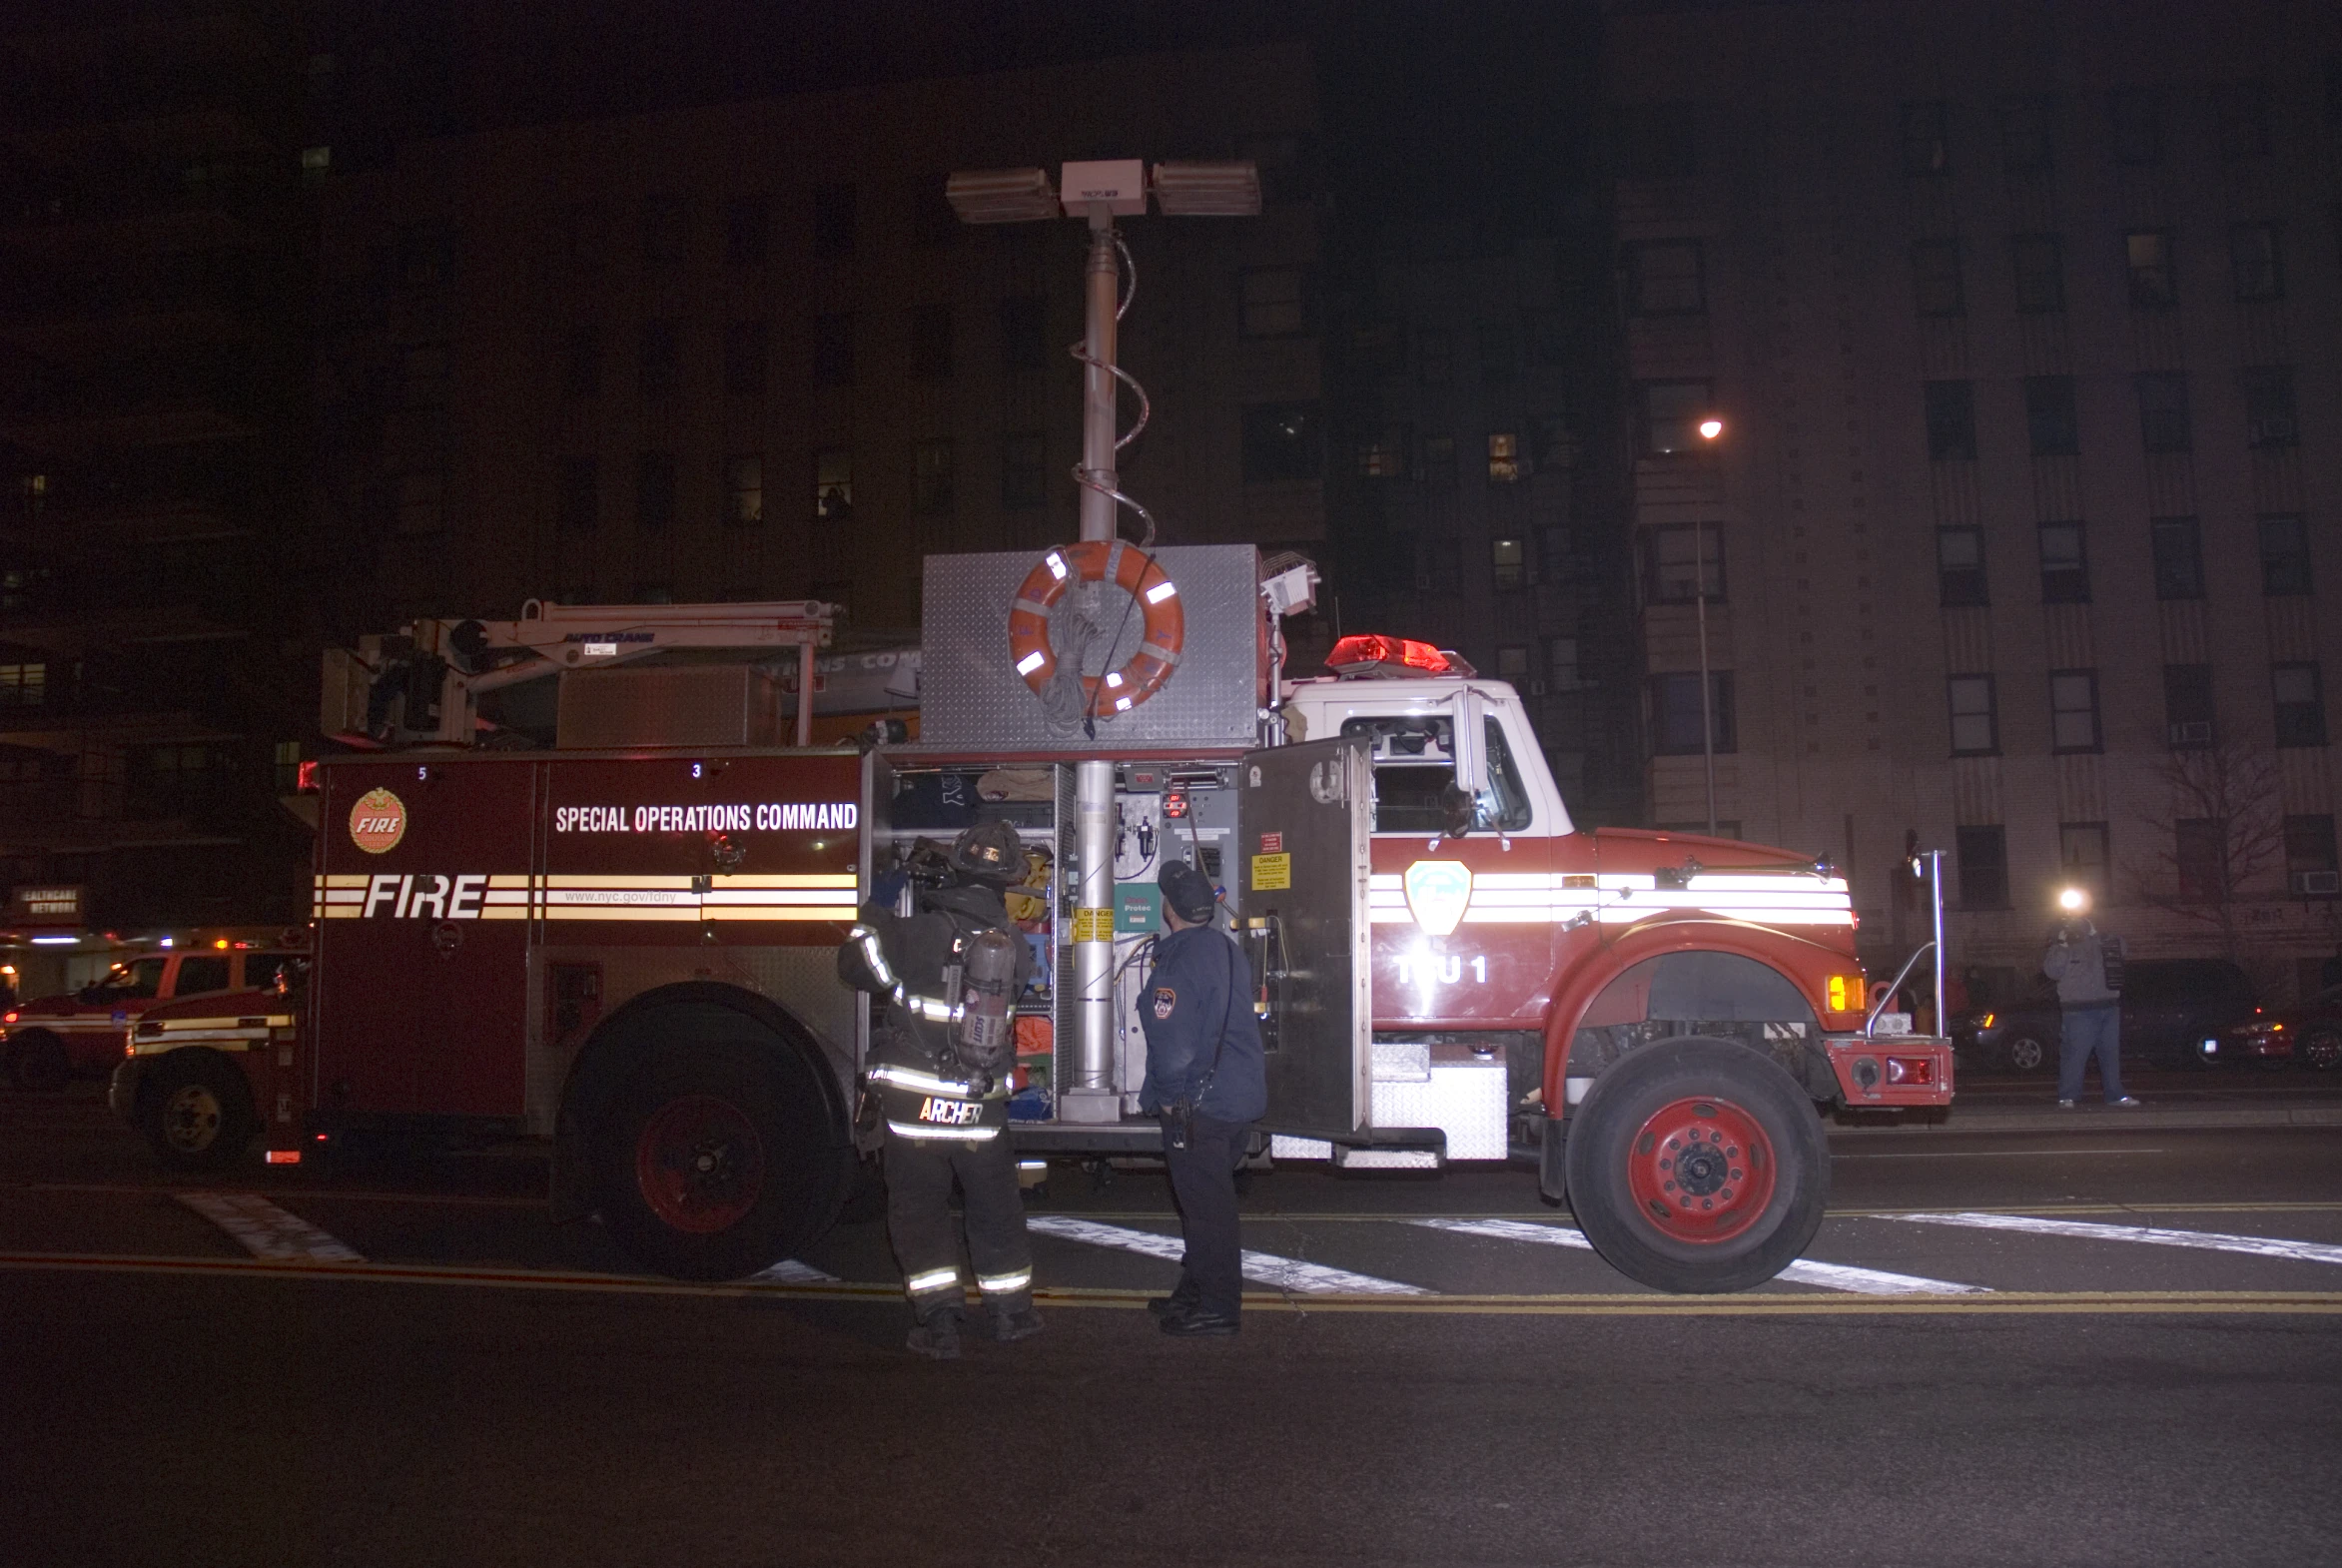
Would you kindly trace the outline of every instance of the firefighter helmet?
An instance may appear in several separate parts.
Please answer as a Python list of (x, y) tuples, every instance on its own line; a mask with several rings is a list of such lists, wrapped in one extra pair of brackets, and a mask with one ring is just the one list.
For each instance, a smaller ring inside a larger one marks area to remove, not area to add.
[(968, 879), (1002, 887), (1018, 882), (1025, 875), (1026, 865), (1022, 843), (1015, 828), (1005, 821), (978, 823), (964, 830), (954, 843), (950, 858), (953, 868)]

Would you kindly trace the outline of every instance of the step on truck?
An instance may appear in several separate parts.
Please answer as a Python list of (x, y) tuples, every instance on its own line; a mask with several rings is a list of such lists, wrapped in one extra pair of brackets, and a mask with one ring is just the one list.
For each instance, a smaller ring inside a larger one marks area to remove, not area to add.
[[(1847, 881), (1828, 861), (1789, 850), (1679, 833), (1579, 828), (1554, 784), (1518, 694), (1437, 648), (1382, 635), (1341, 639), (1323, 674), (1284, 675), (1279, 615), (1308, 603), (1314, 569), (1239, 546), (1142, 548), (1120, 541), (928, 559), (916, 743), (796, 748), (765, 649), (807, 665), (829, 631), (825, 605), (531, 607), (520, 622), (420, 622), (340, 668), (345, 698), (328, 727), (381, 748), (322, 763), (303, 1138), (314, 1146), (351, 1132), (547, 1139), (556, 1217), (595, 1215), (644, 1266), (684, 1278), (742, 1277), (809, 1246), (836, 1217), (858, 1176), (851, 1115), (872, 1022), (866, 998), (838, 983), (833, 954), (868, 897), (908, 899), (934, 848), (974, 821), (1008, 820), (1028, 846), (1028, 879), (1010, 903), (1040, 962), (1017, 1006), (1021, 1069), (1010, 1134), (1026, 1159), (1146, 1157), (1160, 1131), (1136, 1109), (1146, 1047), (1138, 1019), (1162, 862), (1184, 857), (1212, 878), (1250, 969), (1269, 1071), (1262, 1153), (1354, 1172), (1512, 1162), (1627, 1275), (1665, 1290), (1738, 1290), (1776, 1275), (1815, 1234), (1830, 1188), (1821, 1110), (1946, 1105), (1952, 1089), (1949, 1043), (1888, 1031), (1868, 1012)], [(505, 725), (492, 698), (533, 675), (563, 683), (551, 734)], [(660, 664), (672, 642), (749, 646), (763, 665)]]

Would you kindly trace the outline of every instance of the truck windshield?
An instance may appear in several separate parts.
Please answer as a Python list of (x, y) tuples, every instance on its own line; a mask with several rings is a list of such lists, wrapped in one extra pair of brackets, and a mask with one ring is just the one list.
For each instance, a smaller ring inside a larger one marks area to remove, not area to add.
[(157, 997), (168, 961), (161, 956), (113, 966), (103, 980), (98, 983), (97, 989), (125, 999), (149, 999)]
[[(1455, 779), (1452, 720), (1449, 716), (1425, 714), (1350, 718), (1342, 723), (1342, 735), (1370, 737), (1376, 794), (1374, 832), (1439, 834), (1447, 822), (1441, 795)], [(1518, 832), (1532, 820), (1527, 792), (1498, 721), (1491, 715), (1484, 724), (1489, 787), (1476, 804), (1473, 828), (1483, 831)]]

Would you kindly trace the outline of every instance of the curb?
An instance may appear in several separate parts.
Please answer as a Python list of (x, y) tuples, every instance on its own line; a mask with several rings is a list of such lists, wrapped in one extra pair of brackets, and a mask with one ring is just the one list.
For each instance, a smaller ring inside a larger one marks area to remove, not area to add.
[(1831, 1123), (1825, 1130), (1831, 1138), (1909, 1137), (1917, 1135), (2036, 1133), (2050, 1135), (2135, 1130), (2220, 1130), (2246, 1128), (2342, 1128), (2342, 1105), (2309, 1107), (2140, 1109), (2129, 1113), (2091, 1106), (2068, 1112), (2053, 1109), (1960, 1112), (1955, 1106), (1943, 1119), (1871, 1125)]

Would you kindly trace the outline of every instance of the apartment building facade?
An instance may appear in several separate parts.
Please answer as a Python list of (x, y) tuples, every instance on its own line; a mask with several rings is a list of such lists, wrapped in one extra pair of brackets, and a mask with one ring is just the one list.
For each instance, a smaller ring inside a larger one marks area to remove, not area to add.
[(1853, 875), (1868, 953), (1897, 960), (1925, 936), (1925, 891), (1904, 868), (1911, 848), (1945, 852), (1952, 964), (2012, 985), (2033, 974), (2057, 889), (2080, 884), (2139, 954), (2235, 956), (2273, 997), (2314, 987), (2339, 935), (2331, 685), (2342, 673), (2332, 606), (2342, 574), (2342, 14), (2310, 4), (1818, 3), (1612, 7), (1606, 57), (1630, 418), (1651, 816), (1825, 854)]

